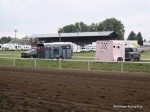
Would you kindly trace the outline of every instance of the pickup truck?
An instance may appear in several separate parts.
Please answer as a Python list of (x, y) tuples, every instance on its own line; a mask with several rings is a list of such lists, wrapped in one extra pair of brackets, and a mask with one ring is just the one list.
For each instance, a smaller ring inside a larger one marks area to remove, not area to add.
[(140, 59), (140, 54), (138, 50), (136, 49), (138, 48), (130, 47), (126, 47), (125, 50), (125, 60), (134, 61), (135, 60), (139, 61)]
[(27, 51), (26, 51), (22, 53), (21, 54), (21, 58), (36, 58), (37, 56), (37, 50), (36, 49), (32, 49)]

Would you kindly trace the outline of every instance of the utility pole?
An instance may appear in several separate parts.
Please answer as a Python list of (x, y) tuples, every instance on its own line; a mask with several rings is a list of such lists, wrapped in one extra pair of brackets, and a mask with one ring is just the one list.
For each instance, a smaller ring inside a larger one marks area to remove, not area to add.
[(14, 30), (15, 34), (15, 39), (16, 37), (17, 30)]

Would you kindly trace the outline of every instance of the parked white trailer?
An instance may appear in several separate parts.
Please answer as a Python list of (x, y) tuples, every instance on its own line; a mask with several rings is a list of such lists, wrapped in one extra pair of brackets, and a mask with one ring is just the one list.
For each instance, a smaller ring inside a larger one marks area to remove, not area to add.
[(112, 41), (117, 43), (121, 43), (125, 45), (125, 47), (138, 47), (139, 45), (137, 41), (138, 40), (125, 40), (127, 41), (121, 40), (112, 40)]
[(4, 44), (1, 46), (2, 50), (30, 50), (31, 49), (31, 45), (22, 45), (14, 43), (6, 43), (8, 44)]
[(121, 43), (110, 40), (111, 41), (97, 41), (96, 44), (96, 49), (95, 60), (98, 61), (108, 61), (106, 62), (113, 61), (125, 61), (125, 45)]
[(79, 53), (80, 51), (81, 53), (81, 46), (78, 45), (74, 43), (71, 43), (73, 47), (73, 52)]
[(2, 50), (21, 50), (21, 45), (17, 44), (7, 43), (8, 44), (3, 44), (2, 46)]
[(21, 45), (21, 50), (31, 50), (31, 45)]
[(91, 43), (93, 44), (89, 44), (84, 47), (86, 49), (88, 50), (86, 51), (96, 51), (96, 42)]

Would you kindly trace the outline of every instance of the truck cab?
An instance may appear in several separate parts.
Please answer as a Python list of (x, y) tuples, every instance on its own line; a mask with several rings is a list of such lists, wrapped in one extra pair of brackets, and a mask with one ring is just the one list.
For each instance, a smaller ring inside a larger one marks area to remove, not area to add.
[(135, 60), (139, 61), (140, 59), (140, 54), (138, 50), (136, 49), (138, 48), (132, 47), (126, 47), (125, 50), (125, 60), (127, 60), (131, 61)]

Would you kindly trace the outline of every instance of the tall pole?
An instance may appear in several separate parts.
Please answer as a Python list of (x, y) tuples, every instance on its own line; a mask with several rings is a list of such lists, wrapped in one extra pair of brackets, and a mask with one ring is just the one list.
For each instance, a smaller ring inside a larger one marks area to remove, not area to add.
[(59, 33), (59, 40), (61, 43), (61, 33)]
[(14, 30), (15, 34), (15, 39), (16, 37), (17, 30)]
[(61, 31), (59, 33), (59, 29), (60, 31), (61, 29), (62, 28), (58, 28), (58, 33), (59, 37), (59, 42), (61, 42)]

